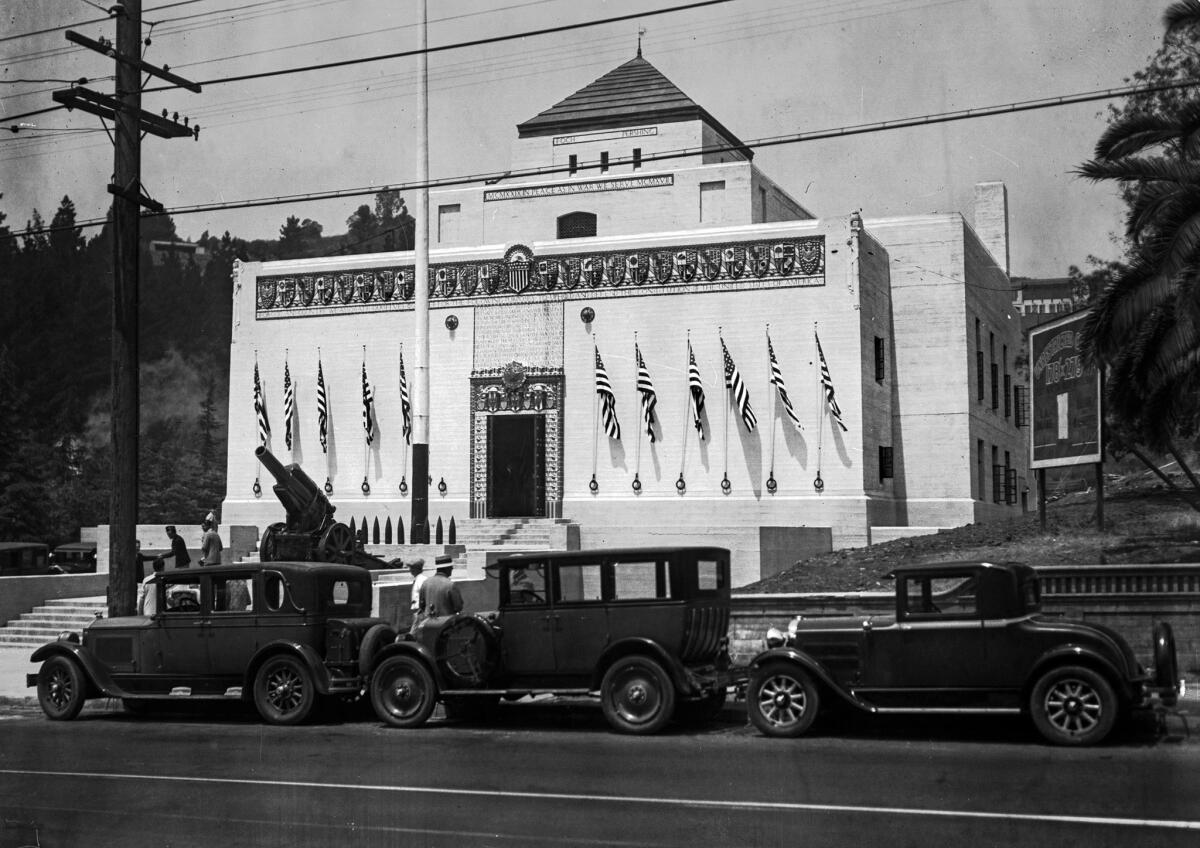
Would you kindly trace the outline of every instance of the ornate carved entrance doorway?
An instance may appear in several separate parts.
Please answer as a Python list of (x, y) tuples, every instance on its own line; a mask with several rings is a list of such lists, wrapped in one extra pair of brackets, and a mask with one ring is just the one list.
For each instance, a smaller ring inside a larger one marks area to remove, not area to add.
[(477, 371), (472, 377), (471, 517), (562, 517), (562, 412), (563, 378), (561, 369), (527, 367), (516, 361), (500, 368)]

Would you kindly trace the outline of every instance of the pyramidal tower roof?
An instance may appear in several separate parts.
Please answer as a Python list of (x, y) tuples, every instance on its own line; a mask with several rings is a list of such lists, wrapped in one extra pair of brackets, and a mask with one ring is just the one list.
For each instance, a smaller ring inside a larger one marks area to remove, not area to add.
[(701, 120), (713, 128), (732, 146), (740, 150), (749, 157), (752, 153), (743, 142), (730, 132), (643, 57), (639, 48), (638, 55), (546, 110), (517, 126), (520, 138), (610, 129), (649, 123)]

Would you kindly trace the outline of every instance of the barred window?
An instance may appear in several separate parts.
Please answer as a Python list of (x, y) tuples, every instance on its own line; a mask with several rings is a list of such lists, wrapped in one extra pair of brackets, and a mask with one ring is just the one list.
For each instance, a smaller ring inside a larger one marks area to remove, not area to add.
[(886, 479), (892, 479), (894, 476), (894, 455), (892, 446), (879, 446), (879, 476), (881, 482)]
[(880, 337), (874, 337), (875, 366), (875, 380), (880, 383), (885, 379), (886, 373), (886, 349), (885, 340)]
[(558, 217), (557, 222), (557, 238), (561, 239), (591, 237), (597, 235), (597, 217), (594, 213), (582, 212), (574, 212)]

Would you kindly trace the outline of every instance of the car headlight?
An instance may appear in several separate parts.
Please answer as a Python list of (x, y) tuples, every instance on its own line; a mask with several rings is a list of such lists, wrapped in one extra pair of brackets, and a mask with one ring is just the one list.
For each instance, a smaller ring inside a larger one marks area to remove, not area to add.
[(766, 644), (768, 648), (782, 647), (786, 642), (786, 639), (783, 633), (775, 627), (768, 628), (766, 636)]
[(801, 616), (797, 616), (789, 622), (787, 633), (788, 637), (794, 638), (797, 632), (799, 623), (800, 623), (803, 617)]
[(78, 633), (64, 630), (59, 632), (57, 635), (57, 641), (65, 641), (77, 644), (80, 642), (80, 637)]

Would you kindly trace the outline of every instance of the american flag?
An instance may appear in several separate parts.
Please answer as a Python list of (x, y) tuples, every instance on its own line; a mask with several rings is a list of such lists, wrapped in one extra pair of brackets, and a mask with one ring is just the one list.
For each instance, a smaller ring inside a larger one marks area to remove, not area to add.
[(317, 413), (320, 441), (323, 451), (327, 454), (328, 440), (328, 406), (322, 365), (319, 359), (317, 383)]
[(638, 346), (635, 340), (635, 353), (637, 365), (637, 389), (640, 394), (642, 414), (645, 424), (645, 429), (651, 443), (657, 441), (654, 430), (655, 416), (655, 409), (657, 402), (656, 394), (649, 374)]
[(399, 385), (401, 401), (403, 424), (402, 428), (406, 443), (411, 444), (412, 423), (411, 414), (411, 407), (406, 379), (402, 349), (401, 348), (399, 359)]
[(256, 414), (258, 432), (260, 443), (265, 446), (271, 433), (266, 406), (263, 396), (257, 361), (254, 368), (254, 406)]
[(786, 413), (798, 430), (803, 429), (788, 395), (781, 370), (773, 348), (772, 343), (768, 332), (767, 339), (771, 374), (770, 381), (776, 387), (778, 396)]
[(704, 439), (702, 416), (705, 406), (705, 399), (703, 386), (700, 374), (689, 339), (688, 344), (689, 363), (688, 382), (691, 398), (690, 404), (694, 426), (698, 433), (700, 440)]
[(288, 449), (292, 450), (293, 442), (294, 404), (295, 403), (294, 390), (287, 361), (285, 359), (285, 370), (283, 383), (284, 397), (285, 442)]
[(723, 353), (726, 387), (732, 390), (733, 394), (744, 424), (749, 432), (753, 432), (757, 424), (757, 420), (750, 404), (748, 390), (722, 338), (721, 343)]
[(368, 381), (365, 363), (364, 360), (362, 368), (363, 415), (363, 423), (367, 446), (371, 445), (374, 437), (375, 421), (374, 402), (373, 391)]
[(621, 440), (620, 427), (615, 411), (615, 398), (610, 381), (597, 347), (595, 351), (595, 374), (596, 392), (600, 399), (604, 430), (610, 439)]
[(823, 385), (829, 410), (834, 420), (845, 433), (847, 429), (841, 418), (841, 412), (835, 398), (834, 388), (829, 370), (818, 335), (814, 332), (818, 350), (821, 380)]

